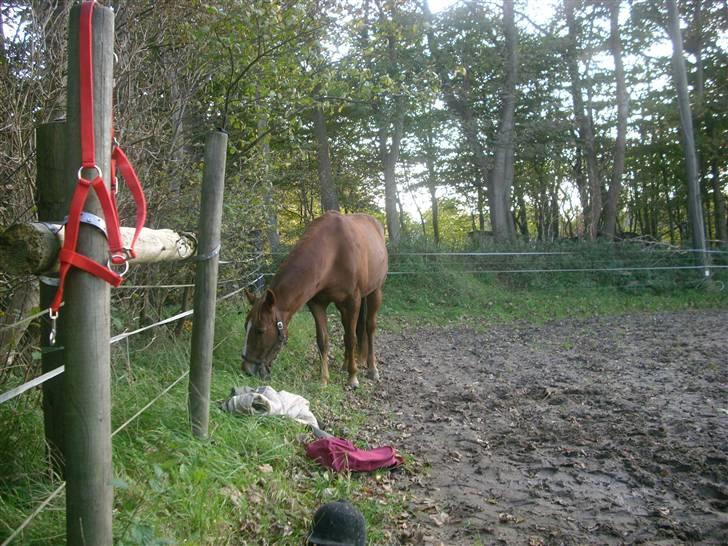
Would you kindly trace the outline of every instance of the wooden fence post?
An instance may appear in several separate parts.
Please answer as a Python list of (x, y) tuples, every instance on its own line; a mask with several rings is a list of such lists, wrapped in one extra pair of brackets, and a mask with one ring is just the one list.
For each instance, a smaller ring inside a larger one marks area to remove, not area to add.
[(208, 435), (210, 389), (212, 366), (218, 269), (227, 142), (228, 138), (225, 132), (219, 130), (208, 135), (205, 147), (205, 158), (198, 235), (198, 250), (195, 280), (194, 304), (189, 387), (189, 411), (193, 435), (202, 438)]
[[(63, 219), (69, 208), (70, 196), (66, 182), (66, 122), (57, 121), (37, 126), (36, 131), (37, 169), (36, 182), (38, 201), (38, 220), (58, 223)], [(63, 394), (64, 376), (60, 375), (42, 384), (45, 438), (53, 471), (64, 478), (64, 415)], [(43, 374), (64, 364), (65, 328), (59, 314), (55, 347), (50, 347), (49, 338), (51, 327), (49, 317), (44, 315), (41, 326), (41, 361)], [(43, 310), (49, 307), (56, 290), (52, 277), (40, 277), (40, 306)]]
[[(110, 408), (110, 288), (105, 281), (73, 267), (67, 277), (64, 306), (60, 312), (66, 324), (74, 327), (66, 328), (65, 353), (66, 366), (64, 382), (65, 401), (66, 507), (67, 545), (112, 546), (112, 528), (113, 491), (112, 484), (112, 454)], [(93, 51), (93, 88), (95, 151), (96, 162), (109, 186), (111, 142), (114, 15), (111, 9), (97, 4), (93, 11), (92, 37)], [(67, 190), (71, 195), (77, 184), (77, 172), (81, 163), (79, 36), (80, 6), (76, 4), (71, 11), (69, 22), (67, 96), (67, 159), (66, 178)], [(108, 243), (100, 229), (81, 223), (76, 251), (106, 265), (108, 257)], [(85, 210), (98, 216), (104, 216), (95, 194), (90, 191)], [(84, 173), (88, 178), (96, 172), (92, 169)]]

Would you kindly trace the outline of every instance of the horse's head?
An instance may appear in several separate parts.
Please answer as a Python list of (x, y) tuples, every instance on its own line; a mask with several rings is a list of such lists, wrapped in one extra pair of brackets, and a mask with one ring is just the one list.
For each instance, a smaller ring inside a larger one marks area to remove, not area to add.
[(273, 291), (269, 288), (262, 297), (258, 298), (253, 293), (246, 291), (246, 297), (251, 304), (251, 308), (246, 318), (245, 325), (246, 336), (242, 354), (242, 371), (249, 375), (257, 375), (262, 378), (269, 378), (272, 363), (287, 339), (287, 328), (276, 307), (276, 299)]

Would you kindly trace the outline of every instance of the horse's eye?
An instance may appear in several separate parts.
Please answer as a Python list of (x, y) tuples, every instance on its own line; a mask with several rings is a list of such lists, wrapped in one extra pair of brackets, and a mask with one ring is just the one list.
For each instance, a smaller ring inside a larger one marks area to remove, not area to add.
[(255, 332), (256, 334), (260, 335), (264, 334), (265, 331), (263, 329), (257, 328), (256, 327)]

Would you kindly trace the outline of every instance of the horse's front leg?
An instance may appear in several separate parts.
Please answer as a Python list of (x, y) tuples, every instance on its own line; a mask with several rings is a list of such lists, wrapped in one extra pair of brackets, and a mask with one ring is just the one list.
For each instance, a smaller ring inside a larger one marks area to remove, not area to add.
[(352, 388), (357, 388), (359, 384), (357, 377), (357, 371), (358, 371), (355, 354), (356, 346), (356, 327), (361, 304), (361, 299), (357, 294), (354, 298), (350, 298), (339, 304), (337, 302), (337, 307), (341, 313), (341, 317), (344, 330), (344, 343), (345, 351), (344, 360), (349, 374), (348, 381), (348, 386)]
[(323, 385), (327, 385), (329, 381), (329, 370), (328, 366), (329, 354), (329, 339), (327, 323), (327, 316), (326, 311), (327, 305), (313, 301), (309, 301), (308, 306), (313, 316), (315, 323), (317, 344), (321, 360), (321, 377)]

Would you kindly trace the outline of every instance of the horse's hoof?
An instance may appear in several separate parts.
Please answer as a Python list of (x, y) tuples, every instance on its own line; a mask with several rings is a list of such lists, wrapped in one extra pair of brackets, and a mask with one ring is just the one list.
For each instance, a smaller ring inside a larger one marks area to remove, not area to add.
[(380, 379), (379, 373), (377, 369), (368, 369), (367, 373), (367, 377), (372, 380), (375, 381), (379, 381)]
[(359, 385), (359, 381), (355, 376), (348, 381), (347, 388), (349, 390), (353, 390), (358, 389)]

